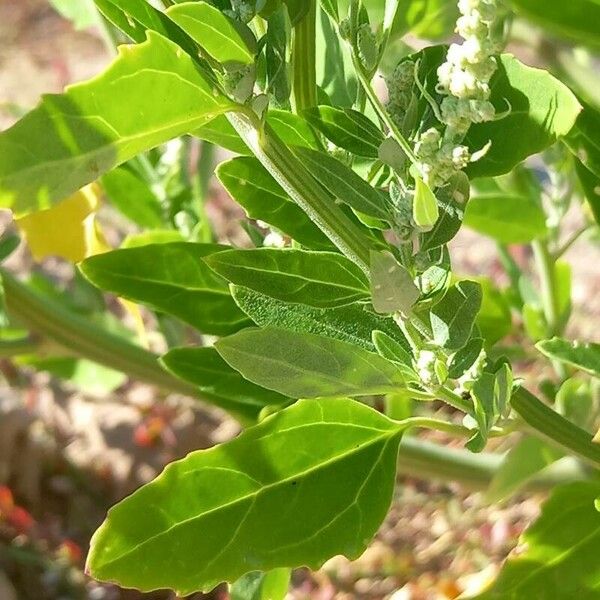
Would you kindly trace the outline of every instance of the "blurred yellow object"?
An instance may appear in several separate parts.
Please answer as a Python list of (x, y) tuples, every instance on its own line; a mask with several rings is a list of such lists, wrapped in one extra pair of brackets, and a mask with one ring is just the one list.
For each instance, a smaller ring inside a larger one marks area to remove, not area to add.
[(99, 204), (100, 188), (95, 184), (91, 184), (50, 208), (30, 214), (15, 220), (17, 226), (22, 233), (32, 253), (34, 260), (39, 261), (51, 256), (57, 256), (72, 262), (78, 262), (87, 257), (107, 250), (105, 242), (96, 225), (95, 214)]

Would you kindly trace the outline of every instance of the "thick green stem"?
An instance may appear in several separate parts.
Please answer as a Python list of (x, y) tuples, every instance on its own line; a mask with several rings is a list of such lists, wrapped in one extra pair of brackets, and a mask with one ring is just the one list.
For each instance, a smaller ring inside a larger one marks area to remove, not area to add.
[(317, 105), (316, 62), (316, 25), (317, 7), (316, 0), (306, 0), (310, 5), (307, 13), (300, 23), (298, 23), (294, 30), (292, 55), (293, 77), (293, 85), (292, 92), (294, 109), (297, 114), (303, 110)]
[(84, 318), (66, 309), (58, 303), (36, 293), (4, 270), (1, 273), (7, 309), (10, 315), (43, 339), (47, 339), (57, 344), (73, 355), (91, 360), (126, 373), (135, 378), (158, 386), (163, 389), (193, 397), (199, 397), (197, 388), (174, 377), (162, 368), (158, 362), (158, 356), (105, 331)]
[(600, 444), (593, 443), (591, 434), (570, 422), (542, 402), (524, 388), (520, 388), (514, 394), (511, 403), (513, 408), (530, 428), (531, 432), (560, 447), (568, 452), (586, 460), (594, 466), (600, 469)]
[(228, 118), (255, 155), (286, 192), (341, 251), (358, 265), (365, 273), (369, 273), (371, 243), (359, 227), (354, 224), (332, 199), (324, 189), (313, 177), (300, 161), (268, 125), (263, 126), (250, 116), (231, 113)]

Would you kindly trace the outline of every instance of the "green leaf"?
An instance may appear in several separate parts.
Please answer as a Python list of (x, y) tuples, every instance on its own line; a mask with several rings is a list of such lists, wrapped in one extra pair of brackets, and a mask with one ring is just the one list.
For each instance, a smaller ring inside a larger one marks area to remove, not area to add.
[(381, 314), (391, 314), (399, 311), (407, 315), (418, 299), (420, 293), (409, 272), (388, 252), (377, 252), (371, 251), (370, 277), (372, 301), (375, 311)]
[(469, 340), (466, 345), (457, 351), (452, 357), (451, 361), (448, 366), (448, 377), (451, 379), (458, 379), (473, 366), (480, 355), (483, 348), (483, 338), (475, 337)]
[(494, 176), (509, 172), (515, 166), (526, 158), (552, 145), (559, 137), (566, 136), (572, 128), (582, 108), (574, 94), (563, 84), (546, 71), (526, 66), (511, 55), (505, 54), (500, 57), (498, 70), (491, 81), (492, 94), (491, 99), (499, 114), (511, 109), (509, 115), (498, 121), (472, 125), (468, 133), (466, 143), (473, 150), (480, 150), (491, 141), (491, 147), (484, 157), (468, 167), (467, 174), (471, 177)]
[(370, 158), (378, 158), (379, 147), (384, 142), (384, 136), (378, 127), (368, 118), (361, 113), (348, 108), (342, 109), (324, 105), (305, 110), (303, 114), (310, 124), (318, 130), (330, 141), (338, 147), (359, 156)]
[(496, 503), (509, 498), (520, 489), (538, 473), (564, 456), (562, 452), (537, 438), (526, 436), (510, 449), (495, 474), (486, 493), (486, 501), (490, 503)]
[(266, 69), (266, 88), (274, 105), (284, 108), (289, 107), (291, 94), (290, 71), (287, 61), (288, 53), (289, 30), (287, 10), (283, 4), (279, 4), (273, 12), (267, 17), (267, 28), (265, 54)]
[(295, 152), (315, 178), (339, 201), (347, 204), (355, 210), (373, 218), (385, 221), (391, 221), (391, 216), (387, 204), (387, 199), (379, 192), (372, 187), (351, 169), (338, 160), (324, 153), (302, 148), (294, 148)]
[(259, 410), (267, 406), (280, 406), (288, 403), (290, 399), (275, 392), (260, 387), (242, 378), (240, 374), (229, 366), (211, 346), (200, 348), (176, 348), (171, 350), (161, 358), (161, 362), (166, 369), (181, 379), (198, 386), (201, 391), (237, 403), (254, 406)]
[(377, 351), (380, 355), (388, 360), (394, 361), (413, 369), (413, 357), (411, 351), (398, 341), (382, 331), (373, 331), (372, 335), (372, 339)]
[(301, 117), (288, 111), (274, 109), (269, 111), (267, 118), (267, 122), (286, 145), (297, 146), (312, 149), (317, 149), (321, 147), (320, 143), (308, 122)]
[(546, 219), (543, 209), (536, 201), (526, 195), (520, 196), (509, 193), (505, 194), (486, 194), (473, 196), (467, 205), (464, 220), (465, 225), (482, 234), (491, 237), (504, 244), (518, 244), (527, 243), (543, 237), (547, 234)]
[(578, 368), (596, 377), (600, 377), (600, 344), (566, 340), (561, 338), (556, 337), (549, 340), (545, 340), (537, 343), (536, 348), (546, 356), (551, 359), (560, 361)]
[(508, 559), (494, 584), (487, 590), (471, 599), (474, 600), (519, 600), (523, 598), (557, 599), (578, 598), (589, 600), (597, 599), (600, 588), (600, 564), (598, 557), (600, 550), (600, 514), (595, 508), (594, 503), (600, 493), (600, 483), (594, 482), (578, 482), (557, 488), (543, 506), (541, 516), (525, 531), (520, 540), (521, 553)]
[(256, 571), (247, 574), (242, 577), (231, 586), (230, 593), (230, 600), (284, 600), (288, 590), (291, 572), (289, 568), (279, 568), (264, 573)]
[(205, 264), (203, 258), (224, 248), (214, 244), (166, 243), (119, 250), (89, 258), (80, 265), (82, 273), (96, 286), (133, 301), (148, 305), (156, 310), (173, 315), (205, 333), (215, 335), (226, 335), (248, 325), (249, 321), (231, 298), (227, 283)]
[(485, 342), (485, 347), (489, 348), (510, 333), (512, 326), (512, 319), (510, 307), (505, 297), (499, 289), (487, 278), (478, 278), (478, 281), (481, 286), (483, 294), (481, 308), (477, 316), (476, 325), (478, 327)]
[(349, 396), (362, 396), (396, 391), (403, 386), (410, 375), (407, 371), (375, 354), (344, 342), (307, 333), (298, 333), (272, 327), (261, 329), (248, 329), (218, 341), (215, 346), (223, 358), (247, 379), (263, 387), (274, 390), (293, 398), (307, 398)]
[(240, 308), (259, 326), (265, 327), (270, 325), (287, 330), (315, 334), (347, 342), (373, 352), (376, 350), (371, 340), (373, 330), (382, 330), (405, 348), (409, 348), (408, 343), (393, 320), (377, 315), (369, 310), (366, 306), (354, 305), (331, 309), (320, 309), (298, 304), (291, 304), (282, 302), (243, 287), (231, 286), (232, 295)]
[[(179, 135), (192, 131), (216, 116), (232, 108), (231, 102), (214, 91), (189, 57), (172, 42), (149, 30), (147, 41), (137, 46), (122, 46), (116, 59), (103, 74), (87, 82), (69, 87), (64, 95), (46, 95), (41, 104), (10, 129), (0, 134), (0, 205), (21, 214), (49, 207), (52, 203), (72, 194), (107, 171), (143, 151)], [(116, 102), (115, 98), (126, 99), (126, 103)]]
[(597, 25), (600, 21), (600, 4), (595, 0), (573, 0), (567, 3), (560, 2), (560, 0), (510, 0), (517, 12), (537, 23), (559, 36), (568, 38), (580, 44), (585, 43), (600, 46), (600, 32)]
[(336, 22), (339, 21), (338, 3), (337, 0), (320, 0), (320, 4), (324, 12), (332, 19)]
[(199, 590), (208, 591), (222, 581), (234, 581), (251, 569), (265, 571), (276, 568), (306, 566), (316, 570), (328, 559), (340, 553), (354, 560), (361, 554), (383, 520), (391, 502), (395, 479), (395, 469), (401, 433), (396, 424), (367, 406), (346, 399), (321, 401), (302, 401), (247, 430), (234, 440), (209, 450), (196, 452), (168, 466), (160, 476), (109, 511), (107, 519), (93, 537), (87, 567), (93, 578), (147, 591), (169, 587), (182, 597)]
[(132, 221), (144, 228), (160, 228), (164, 226), (163, 211), (160, 202), (148, 184), (127, 168), (121, 167), (106, 173), (102, 178), (101, 183), (112, 204), (124, 215)]
[(80, 0), (74, 3), (72, 0), (50, 0), (50, 4), (64, 17), (72, 21), (75, 29), (84, 29), (98, 23), (98, 15), (93, 0)]
[(582, 162), (575, 158), (575, 170), (584, 192), (585, 197), (588, 202), (594, 217), (596, 223), (600, 224), (600, 177), (585, 167)]
[(436, 197), (430, 188), (419, 176), (414, 179), (416, 183), (415, 196), (413, 202), (413, 220), (416, 226), (421, 230), (426, 232), (432, 230), (439, 218), (439, 209)]
[(598, 177), (600, 177), (600, 111), (586, 104), (576, 121), (575, 125), (565, 140), (568, 147), (587, 168)]
[(240, 32), (242, 25), (236, 23), (216, 8), (205, 2), (187, 2), (170, 7), (166, 12), (167, 16), (178, 25), (211, 56), (221, 64), (234, 63), (248, 65), (254, 63), (254, 56), (256, 49), (255, 41), (250, 31), (246, 26), (247, 34), (243, 37)]
[(230, 250), (210, 255), (206, 259), (207, 264), (217, 273), (232, 283), (243, 286), (282, 301), (303, 304), (320, 308), (330, 308), (341, 306), (368, 299), (368, 283), (361, 269), (342, 255), (329, 252), (314, 252), (292, 249), (259, 248), (248, 250)]
[(456, 3), (445, 0), (411, 0), (410, 2), (400, 1), (393, 23), (392, 35), (394, 39), (399, 37), (411, 31), (415, 36), (426, 39), (436, 39), (445, 37), (452, 34), (458, 14)]
[(457, 350), (463, 347), (470, 338), (474, 323), (482, 303), (482, 291), (479, 283), (464, 280), (451, 287), (441, 301), (431, 309), (430, 320), (433, 331), (434, 339), (437, 344), (450, 350)]
[(250, 155), (251, 151), (231, 124), (225, 115), (220, 115), (213, 119), (208, 123), (199, 128), (194, 130), (193, 135), (198, 138), (216, 145), (228, 150), (236, 154), (245, 155)]
[(220, 164), (216, 173), (220, 181), (229, 193), (244, 209), (249, 218), (264, 221), (289, 236), (302, 245), (315, 249), (333, 249), (332, 243), (310, 219), (303, 210), (290, 200), (281, 187), (255, 157), (239, 157)]

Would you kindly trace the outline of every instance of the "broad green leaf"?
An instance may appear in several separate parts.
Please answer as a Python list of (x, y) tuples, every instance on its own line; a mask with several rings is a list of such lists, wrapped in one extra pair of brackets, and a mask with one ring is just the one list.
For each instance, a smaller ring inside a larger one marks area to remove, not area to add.
[(442, 300), (431, 309), (430, 317), (435, 343), (450, 350), (457, 350), (463, 347), (470, 338), (474, 323), (482, 303), (482, 291), (479, 283), (465, 280), (457, 283), (450, 288)]
[(250, 381), (293, 398), (307, 398), (349, 396), (362, 396), (392, 392), (402, 388), (410, 375), (403, 369), (375, 354), (344, 342), (312, 334), (292, 332), (274, 327), (268, 327), (263, 329), (248, 329), (218, 341), (215, 346), (225, 361)]
[(166, 12), (169, 18), (177, 24), (213, 58), (222, 64), (233, 63), (248, 65), (254, 63), (254, 56), (256, 48), (252, 34), (248, 28), (245, 37), (241, 33), (242, 24), (237, 24), (218, 9), (205, 2), (187, 2), (170, 7)]
[(371, 251), (370, 277), (372, 302), (375, 311), (381, 314), (391, 314), (399, 311), (407, 315), (418, 300), (420, 293), (409, 272), (388, 252), (377, 252)]
[(80, 0), (76, 3), (71, 0), (50, 0), (50, 4), (62, 15), (66, 18), (72, 21), (76, 29), (84, 29), (98, 23), (98, 15), (93, 0)]
[(205, 333), (215, 335), (226, 335), (248, 325), (249, 321), (231, 298), (227, 283), (206, 265), (203, 259), (212, 253), (221, 251), (225, 247), (211, 244), (166, 243), (119, 250), (90, 258), (83, 262), (80, 267), (85, 277), (98, 287), (133, 301), (148, 305), (156, 310), (175, 316)]
[(458, 13), (456, 3), (445, 0), (413, 0), (409, 2), (402, 0), (397, 2), (398, 6), (393, 23), (392, 36), (396, 38), (410, 32), (419, 37), (426, 39), (436, 39), (445, 37), (452, 34)]
[(295, 152), (315, 178), (336, 198), (359, 212), (371, 217), (385, 221), (390, 221), (391, 217), (386, 197), (372, 187), (351, 169), (335, 158), (324, 153), (302, 148), (294, 148)]
[(536, 348), (546, 356), (551, 359), (556, 360), (571, 365), (588, 373), (596, 377), (600, 377), (600, 344), (572, 341), (556, 337), (552, 339), (543, 341), (536, 343)]
[(198, 64), (204, 66), (204, 62), (199, 58), (197, 44), (185, 33), (162, 11), (156, 8), (146, 0), (94, 0), (95, 4), (108, 20), (135, 42), (143, 43), (147, 36), (147, 31), (154, 31), (177, 44), (182, 49)]
[[(143, 151), (172, 138), (192, 131), (216, 116), (232, 108), (232, 102), (215, 92), (193, 62), (177, 45), (150, 30), (147, 41), (137, 46), (122, 46), (119, 55), (103, 74), (88, 82), (68, 87), (64, 95), (46, 95), (41, 104), (10, 129), (0, 134), (0, 205), (20, 214), (46, 208), (96, 179), (105, 172)], [(126, 99), (126, 103), (116, 102), (115, 98)]]
[(413, 220), (416, 226), (421, 230), (426, 232), (432, 230), (439, 218), (439, 209), (437, 200), (430, 187), (419, 177), (415, 177), (416, 185), (415, 194), (413, 202)]
[(250, 157), (239, 157), (223, 163), (217, 169), (217, 176), (227, 191), (244, 209), (249, 218), (263, 221), (283, 232), (302, 245), (315, 249), (332, 249), (332, 244), (316, 225), (309, 218), (303, 210), (290, 200), (281, 187), (256, 158)]
[(557, 35), (568, 38), (579, 43), (587, 43), (600, 47), (600, 32), (598, 26), (600, 22), (600, 3), (596, 0), (572, 0), (567, 3), (556, 0), (511, 0), (511, 3), (517, 12), (546, 28)]
[(238, 403), (254, 406), (259, 410), (270, 405), (283, 405), (289, 402), (288, 398), (277, 393), (260, 387), (242, 378), (240, 374), (229, 366), (211, 346), (200, 348), (176, 348), (171, 350), (161, 358), (161, 362), (166, 369), (178, 377), (197, 386), (204, 392)]
[(339, 21), (338, 3), (337, 0), (320, 0), (320, 4), (324, 12), (332, 19), (336, 22)]
[(367, 406), (344, 399), (321, 401), (301, 401), (247, 430), (234, 440), (211, 449), (192, 453), (186, 459), (170, 464), (159, 477), (110, 510), (105, 522), (93, 537), (87, 567), (93, 578), (147, 591), (169, 587), (182, 597), (199, 590), (208, 591), (223, 581), (233, 582), (250, 570), (268, 571), (275, 568), (306, 566), (316, 570), (328, 559), (340, 553), (354, 560), (361, 554), (383, 520), (391, 502), (401, 432), (396, 424)]
[(101, 183), (112, 204), (123, 214), (135, 223), (145, 228), (160, 228), (164, 225), (163, 210), (160, 202), (148, 184), (129, 169), (121, 167), (107, 173), (101, 178)]
[(564, 454), (554, 447), (534, 437), (525, 436), (510, 449), (493, 478), (486, 492), (486, 501), (490, 503), (496, 503), (509, 498), (520, 489), (538, 473), (561, 458)]
[(593, 383), (588, 380), (582, 380), (576, 376), (564, 381), (557, 392), (555, 403), (557, 411), (569, 420), (585, 430), (589, 430), (594, 428), (598, 409), (599, 400), (596, 395)]
[(372, 121), (361, 113), (348, 108), (342, 109), (324, 105), (305, 110), (303, 114), (310, 124), (318, 130), (330, 141), (338, 147), (348, 151), (356, 155), (371, 158), (378, 158), (379, 148), (384, 140), (384, 135)]
[(570, 149), (584, 165), (598, 177), (600, 177), (600, 111), (586, 104), (580, 114), (573, 128), (565, 140), (566, 144)]
[(156, 229), (128, 235), (119, 248), (124, 249), (145, 246), (155, 244), (163, 244), (177, 242), (184, 242), (185, 240), (180, 232), (176, 230), (166, 229)]
[(407, 349), (408, 343), (393, 319), (380, 316), (371, 311), (365, 306), (353, 305), (330, 309), (321, 309), (299, 304), (291, 304), (282, 302), (243, 287), (231, 286), (232, 295), (240, 308), (260, 327), (272, 326), (298, 332), (311, 333), (347, 342), (373, 352), (376, 350), (371, 338), (374, 331), (379, 330), (391, 337), (398, 344)]
[(594, 482), (579, 482), (556, 488), (549, 499), (543, 504), (541, 516), (525, 531), (520, 540), (522, 551), (507, 560), (497, 579), (489, 589), (471, 599), (473, 600), (519, 600), (527, 598), (556, 599), (579, 598), (583, 600), (595, 600), (600, 592), (600, 564), (598, 557), (600, 550), (600, 514), (593, 505), (600, 494), (600, 483)]
[(205, 259), (210, 268), (232, 283), (243, 286), (281, 301), (304, 304), (320, 308), (332, 308), (368, 299), (368, 282), (361, 269), (342, 255), (329, 252), (312, 252), (294, 249), (282, 249), (260, 248), (248, 250), (229, 250), (210, 255)]
[(288, 17), (286, 7), (282, 4), (278, 4), (273, 12), (267, 18), (267, 27), (265, 53), (266, 70), (266, 88), (274, 105), (284, 108), (289, 107), (291, 91), (290, 72), (288, 61), (288, 47), (289, 37)]
[(247, 574), (242, 577), (231, 586), (230, 593), (230, 600), (284, 600), (288, 591), (291, 572), (290, 568), (279, 568), (264, 573), (256, 571)]
[(465, 225), (482, 234), (489, 236), (502, 243), (509, 244), (522, 244), (544, 237), (547, 233), (545, 213), (540, 205), (528, 196), (520, 196), (509, 194), (483, 194), (472, 197), (467, 205), (464, 220)]
[(491, 147), (484, 157), (468, 167), (467, 172), (470, 177), (493, 176), (509, 172), (512, 168), (529, 156), (537, 153), (550, 146), (559, 138), (567, 135), (572, 128), (581, 110), (581, 106), (574, 94), (563, 84), (546, 71), (526, 66), (511, 55), (503, 54), (499, 61), (499, 67), (491, 82), (492, 92), (491, 99), (499, 114), (509, 110), (509, 115), (498, 121), (473, 125), (469, 130), (466, 143), (473, 150), (481, 149), (491, 142)]

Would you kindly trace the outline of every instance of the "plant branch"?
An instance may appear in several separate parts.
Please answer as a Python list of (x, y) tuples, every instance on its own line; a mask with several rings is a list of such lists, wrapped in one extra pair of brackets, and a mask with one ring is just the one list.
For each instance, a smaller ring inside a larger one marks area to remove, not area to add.
[(309, 2), (310, 6), (304, 18), (295, 26), (292, 45), (292, 61), (293, 75), (292, 96), (295, 113), (299, 113), (303, 110), (317, 105), (316, 62), (316, 30), (317, 4), (316, 0), (304, 0)]
[(594, 444), (592, 435), (564, 418), (524, 388), (519, 388), (514, 394), (510, 404), (529, 427), (531, 432), (579, 457), (584, 459), (595, 467), (600, 469), (600, 444)]

